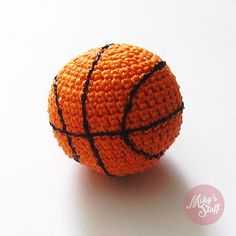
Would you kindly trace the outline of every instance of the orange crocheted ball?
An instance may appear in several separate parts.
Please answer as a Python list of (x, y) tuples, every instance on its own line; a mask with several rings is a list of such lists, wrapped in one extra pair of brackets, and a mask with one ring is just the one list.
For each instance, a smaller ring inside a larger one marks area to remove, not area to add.
[(55, 78), (49, 94), (48, 109), (50, 122), (55, 136), (59, 144), (68, 156), (96, 171), (111, 176), (122, 176), (142, 171), (156, 164), (178, 135), (182, 121), (183, 102), (176, 79), (165, 62), (156, 55), (142, 48), (125, 44), (112, 44), (99, 48), (90, 50), (77, 57), (66, 65)]

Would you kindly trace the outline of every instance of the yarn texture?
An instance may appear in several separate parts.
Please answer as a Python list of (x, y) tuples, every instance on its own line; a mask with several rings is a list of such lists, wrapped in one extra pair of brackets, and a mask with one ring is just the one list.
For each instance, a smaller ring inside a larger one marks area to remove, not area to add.
[(54, 79), (48, 98), (48, 109), (50, 124), (53, 128), (53, 132), (59, 144), (67, 155), (84, 165), (100, 173), (112, 176), (123, 176), (143, 171), (155, 165), (163, 154), (171, 145), (179, 133), (182, 121), (182, 112), (184, 108), (180, 91), (175, 77), (166, 64), (160, 57), (142, 48), (126, 44), (110, 44), (103, 47), (90, 50), (80, 55), (64, 66)]

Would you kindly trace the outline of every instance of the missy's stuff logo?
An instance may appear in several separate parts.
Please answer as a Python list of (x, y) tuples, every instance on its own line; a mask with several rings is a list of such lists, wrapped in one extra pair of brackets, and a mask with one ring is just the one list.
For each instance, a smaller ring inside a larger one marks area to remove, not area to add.
[(212, 186), (208, 185), (198, 185), (191, 189), (186, 195), (184, 201), (184, 207), (186, 214), (188, 217), (193, 223), (205, 225), (211, 224), (215, 222), (220, 218), (223, 213), (224, 209), (224, 200), (222, 194), (217, 189)]

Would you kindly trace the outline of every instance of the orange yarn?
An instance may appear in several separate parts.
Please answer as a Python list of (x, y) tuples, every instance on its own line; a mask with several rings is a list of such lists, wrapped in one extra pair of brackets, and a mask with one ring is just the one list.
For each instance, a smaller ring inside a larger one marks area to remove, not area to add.
[(113, 44), (90, 50), (79, 56), (66, 65), (55, 78), (49, 94), (48, 108), (50, 123), (59, 144), (68, 156), (73, 158), (81, 163), (98, 172), (107, 174), (111, 176), (122, 176), (142, 171), (156, 164), (178, 135), (182, 121), (182, 115), (183, 105), (179, 87), (174, 76), (167, 65), (156, 55), (142, 48), (125, 44)]

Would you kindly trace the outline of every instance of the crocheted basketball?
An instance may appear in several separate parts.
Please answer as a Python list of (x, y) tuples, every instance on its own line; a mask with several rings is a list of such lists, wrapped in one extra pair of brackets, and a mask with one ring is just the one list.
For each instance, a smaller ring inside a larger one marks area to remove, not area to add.
[(174, 76), (164, 61), (156, 55), (142, 48), (125, 44), (111, 44), (100, 48), (90, 50), (77, 57), (66, 65), (55, 78), (49, 94), (48, 109), (50, 122), (55, 136), (59, 144), (68, 156), (96, 171), (111, 176), (122, 176), (142, 171), (155, 165), (170, 146), (178, 135), (182, 121), (182, 111), (184, 107), (178, 85)]

